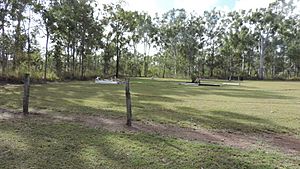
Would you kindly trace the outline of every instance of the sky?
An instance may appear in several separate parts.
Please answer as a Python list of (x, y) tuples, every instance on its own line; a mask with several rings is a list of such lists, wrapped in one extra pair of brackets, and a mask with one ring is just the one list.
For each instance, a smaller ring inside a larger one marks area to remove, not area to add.
[[(183, 8), (187, 11), (190, 12), (194, 12), (200, 14), (202, 14), (203, 11), (208, 10), (215, 8), (225, 11), (245, 9), (252, 9), (264, 7), (268, 7), (268, 4), (275, 1), (276, 0), (124, 0), (126, 1), (126, 5), (124, 7), (125, 9), (141, 11), (145, 11), (151, 15), (155, 15), (155, 13), (157, 13), (161, 14), (166, 12), (174, 8)], [(118, 0), (98, 0), (99, 3), (101, 3), (118, 2)]]
[[(155, 13), (162, 14), (174, 8), (184, 8), (188, 12), (192, 12), (200, 15), (206, 10), (210, 10), (214, 8), (227, 12), (233, 10), (239, 10), (246, 9), (244, 10), (266, 7), (271, 3), (276, 0), (124, 0), (125, 2), (123, 7), (127, 10), (134, 10), (142, 12), (143, 11), (155, 17)], [(121, 0), (95, 0), (100, 4), (116, 3)], [(300, 0), (295, 0), (297, 4), (296, 10), (300, 15)], [(40, 38), (41, 43), (39, 44), (44, 44), (45, 38)]]
[[(234, 10), (246, 10), (260, 8), (267, 8), (270, 3), (275, 2), (275, 0), (125, 0), (125, 5), (123, 6), (126, 10), (143, 11), (153, 16), (157, 13), (161, 15), (162, 14), (174, 8), (184, 8), (188, 12), (196, 13), (200, 15), (206, 10), (211, 10), (214, 8), (227, 12)], [(119, 2), (119, 0), (96, 0), (101, 4), (114, 3)], [(298, 0), (297, 10), (300, 14), (300, 0)], [(151, 47), (150, 54), (156, 53), (157, 51)], [(142, 45), (137, 48), (143, 50)]]

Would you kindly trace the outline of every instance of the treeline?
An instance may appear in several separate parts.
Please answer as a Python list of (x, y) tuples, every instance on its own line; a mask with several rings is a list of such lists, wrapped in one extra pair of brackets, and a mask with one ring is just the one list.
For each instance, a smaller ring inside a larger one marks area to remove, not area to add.
[[(193, 13), (188, 13), (182, 9), (174, 9), (169, 11), (161, 16), (157, 15), (153, 17), (146, 13), (124, 10), (122, 3), (99, 5), (95, 0), (50, 0), (46, 1), (36, 0), (1, 0), (0, 22), (1, 36), (0, 43), (1, 77), (20, 77), (26, 72), (30, 72), (32, 76), (38, 79), (83, 79), (98, 76), (106, 77), (135, 76), (178, 77), (203, 77), (226, 78), (236, 76), (252, 79), (288, 79), (300, 77), (300, 16), (294, 11), (295, 7), (292, 0), (279, 0), (270, 4), (268, 8), (249, 10), (232, 11), (227, 13), (214, 9), (210, 11), (206, 11), (200, 16)], [(43, 44), (38, 43), (38, 36), (44, 36)], [(150, 49), (155, 49), (158, 53), (151, 56)]]

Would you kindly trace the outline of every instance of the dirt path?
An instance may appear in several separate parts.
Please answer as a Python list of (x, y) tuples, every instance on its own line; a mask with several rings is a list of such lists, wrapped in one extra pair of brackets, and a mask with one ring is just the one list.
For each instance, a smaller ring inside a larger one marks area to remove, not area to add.
[[(127, 127), (125, 124), (126, 119), (114, 118), (101, 117), (97, 116), (83, 117), (76, 116), (70, 121), (75, 121), (83, 124), (90, 127), (97, 128), (102, 128), (110, 131), (114, 131), (143, 132), (154, 134), (158, 134), (164, 136), (179, 138), (192, 141), (201, 141), (211, 143), (219, 144), (233, 147), (254, 149), (259, 147), (272, 148), (270, 145), (279, 149), (279, 150), (289, 154), (300, 154), (300, 140), (288, 135), (283, 135), (272, 133), (255, 134), (251, 135), (236, 133), (220, 132), (216, 132), (210, 131), (206, 129), (200, 129), (184, 128), (172, 125), (160, 124), (147, 122), (135, 121), (133, 122), (132, 127)], [(62, 118), (65, 119), (65, 117)]]
[[(122, 118), (117, 118), (102, 116), (81, 116), (77, 115), (71, 116), (59, 115), (55, 115), (44, 112), (40, 112), (33, 113), (28, 117), (33, 118), (43, 118), (51, 119), (55, 122), (74, 122), (79, 123), (86, 126), (94, 128), (99, 128), (115, 132), (142, 132), (184, 139), (194, 141), (199, 141), (217, 144), (246, 149), (254, 149), (258, 148), (269, 149), (276, 149), (285, 153), (290, 154), (295, 154), (300, 155), (300, 140), (292, 136), (273, 133), (268, 133), (246, 134), (238, 133), (218, 132), (210, 131), (206, 129), (202, 129), (182, 128), (177, 126), (171, 125), (160, 124), (148, 122), (134, 121), (131, 127), (126, 126), (125, 123), (126, 120)], [(22, 114), (12, 110), (2, 109), (0, 107), (0, 120), (6, 120), (18, 118), (23, 118)]]

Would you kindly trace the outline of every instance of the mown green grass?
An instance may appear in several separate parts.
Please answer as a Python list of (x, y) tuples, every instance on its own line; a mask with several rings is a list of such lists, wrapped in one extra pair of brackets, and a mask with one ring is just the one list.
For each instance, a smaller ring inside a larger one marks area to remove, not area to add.
[[(42, 117), (32, 117), (19, 119), (0, 120), (0, 168), (202, 168), (300, 168), (299, 156), (288, 155), (275, 151), (238, 149), (198, 142), (188, 141), (144, 133), (120, 133), (85, 127), (77, 123), (64, 122), (54, 122)], [(131, 79), (131, 89), (134, 120), (149, 121), (195, 128), (205, 128), (211, 130), (237, 132), (246, 134), (267, 133), (271, 132), (278, 133), (288, 133), (300, 138), (300, 82), (275, 82), (245, 81), (239, 86), (206, 87), (202, 86), (198, 87), (178, 85), (179, 80), (165, 79), (150, 80), (146, 79)], [(44, 85), (32, 85), (30, 95), (30, 111), (46, 111), (53, 114), (80, 115), (88, 115), (125, 116), (124, 85), (98, 85), (91, 82), (71, 82), (67, 83), (52, 83)], [(22, 104), (22, 86), (14, 85), (0, 86), (0, 108), (5, 108), (21, 110)], [(218, 80), (212, 83), (220, 83)]]
[[(168, 80), (133, 79), (131, 83), (132, 100), (134, 119), (179, 125), (184, 127), (205, 128), (217, 130), (234, 131), (248, 133), (262, 132), (291, 133), (300, 136), (300, 82), (272, 82), (250, 81), (243, 82), (240, 86), (233, 86), (211, 87), (202, 86), (198, 87), (178, 85), (176, 81), (168, 79)], [(91, 82), (72, 82), (68, 83), (53, 83), (45, 85), (31, 85), (30, 107), (33, 109), (50, 111), (71, 114), (94, 115), (101, 114), (115, 116), (126, 116), (125, 108), (124, 85), (98, 85)], [(22, 104), (22, 86), (1, 86), (0, 91), (0, 105), (7, 108), (20, 109)]]
[(29, 168), (73, 168), (85, 169), (92, 168), (131, 168), (188, 168), (203, 168), (208, 169), (223, 168), (252, 169), (291, 168), (299, 168), (297, 162), (297, 158), (290, 156), (285, 156), (281, 154), (262, 151), (252, 151), (246, 150), (242, 151), (238, 149), (231, 148), (197, 142), (191, 142), (178, 139), (167, 138), (143, 133), (114, 133), (98, 129), (89, 128), (73, 123), (51, 122), (46, 119), (34, 118), (3, 121), (0, 122), (0, 165), (2, 169)]

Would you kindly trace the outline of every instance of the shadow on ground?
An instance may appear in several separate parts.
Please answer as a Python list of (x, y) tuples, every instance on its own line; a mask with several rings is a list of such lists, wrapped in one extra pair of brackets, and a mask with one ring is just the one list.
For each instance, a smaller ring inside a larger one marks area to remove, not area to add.
[(5, 168), (202, 168), (272, 168), (290, 165), (289, 162), (293, 163), (293, 160), (274, 155), (261, 152), (241, 152), (240, 150), (207, 144), (193, 142), (189, 142), (152, 135), (140, 133), (116, 133), (95, 129), (89, 128), (73, 123), (50, 122), (43, 118), (23, 118), (0, 121), (0, 132), (1, 130), (0, 148), (1, 152), (0, 165)]
[[(245, 87), (241, 88), (223, 87), (219, 88), (213, 87), (199, 87), (181, 86), (174, 82), (165, 82), (146, 80), (133, 80), (131, 85), (133, 102), (133, 110), (135, 120), (145, 120), (154, 121), (162, 123), (167, 123), (192, 126), (191, 125), (220, 130), (224, 130), (251, 133), (276, 132), (297, 132), (276, 124), (269, 120), (239, 113), (219, 110), (213, 111), (204, 111), (196, 109), (192, 107), (176, 106), (176, 103), (182, 103), (182, 99), (197, 95), (201, 96), (210, 95), (222, 96), (240, 98), (269, 99), (292, 99), (292, 97), (278, 95), (277, 93), (266, 91), (253, 90)], [(33, 85), (31, 89), (31, 95), (30, 99), (32, 108), (39, 110), (44, 110), (66, 114), (87, 115), (102, 115), (122, 117), (126, 115), (125, 108), (124, 85), (97, 85), (92, 83), (80, 82), (73, 82), (71, 83), (57, 84), (53, 83), (44, 85)], [(6, 107), (13, 108), (20, 108), (22, 103), (21, 100), (21, 94), (22, 88), (20, 86), (9, 92), (1, 92), (1, 99), (0, 103)], [(173, 109), (162, 105), (161, 103), (171, 103), (175, 105)]]

